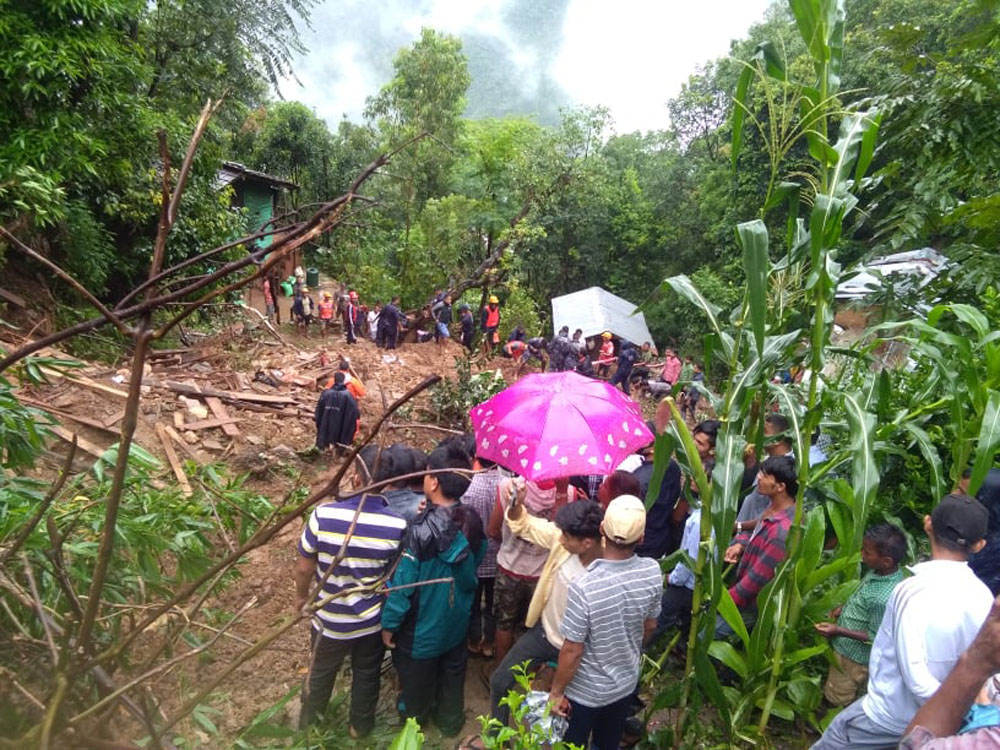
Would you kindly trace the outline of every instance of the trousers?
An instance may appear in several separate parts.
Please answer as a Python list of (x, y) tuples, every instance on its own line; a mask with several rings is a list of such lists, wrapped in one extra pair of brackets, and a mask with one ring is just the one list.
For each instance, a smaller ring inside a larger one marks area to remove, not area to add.
[(565, 742), (596, 750), (618, 750), (624, 730), (625, 723), (632, 698), (631, 694), (608, 705), (600, 707), (589, 707), (570, 699), (571, 710), (566, 734), (563, 738)]
[(502, 705), (501, 701), (516, 684), (513, 667), (526, 661), (550, 661), (558, 658), (559, 650), (549, 643), (541, 623), (537, 623), (515, 642), (502, 662), (492, 674), (490, 681), (491, 717), (496, 719), (504, 726), (508, 725), (510, 712), (506, 705)]
[(455, 736), (460, 732), (464, 723), (464, 686), (468, 652), (464, 639), (454, 647), (438, 656), (424, 659), (414, 659), (410, 653), (399, 647), (393, 650), (393, 661), (399, 677), (402, 696), (401, 712), (405, 718), (415, 718), (422, 726), (426, 726), (428, 720), (433, 720), (444, 736)]
[(300, 728), (304, 728), (313, 722), (326, 708), (329, 702), (336, 677), (345, 657), (351, 656), (352, 681), (350, 704), (350, 725), (361, 735), (369, 733), (374, 727), (376, 708), (380, 687), (381, 665), (384, 654), (384, 648), (380, 632), (357, 638), (341, 640), (320, 636), (316, 630), (312, 630), (310, 640), (315, 656), (301, 698)]
[(469, 645), (477, 645), (481, 642), (492, 645), (494, 641), (496, 626), (496, 620), (494, 614), (494, 591), (495, 577), (484, 578), (480, 576), (472, 607), (468, 635)]

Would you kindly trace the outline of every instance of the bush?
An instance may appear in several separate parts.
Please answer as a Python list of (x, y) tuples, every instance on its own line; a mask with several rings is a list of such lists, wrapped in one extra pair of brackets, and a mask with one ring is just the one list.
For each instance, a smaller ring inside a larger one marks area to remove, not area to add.
[(436, 385), (430, 395), (431, 408), (438, 424), (467, 431), (471, 429), (468, 413), (472, 407), (483, 402), (504, 389), (507, 385), (499, 370), (494, 372), (488, 371), (472, 374), (470, 359), (463, 357), (455, 358), (457, 378), (453, 380), (445, 379)]

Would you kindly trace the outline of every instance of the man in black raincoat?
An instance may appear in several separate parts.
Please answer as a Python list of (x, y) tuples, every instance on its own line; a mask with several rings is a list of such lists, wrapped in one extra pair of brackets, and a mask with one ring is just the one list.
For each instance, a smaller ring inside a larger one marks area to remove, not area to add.
[(354, 397), (349, 393), (345, 385), (345, 377), (343, 372), (339, 371), (334, 375), (334, 385), (323, 392), (318, 402), (314, 416), (317, 429), (316, 445), (318, 449), (325, 450), (330, 447), (335, 447), (340, 454), (345, 447), (351, 445), (356, 432), (360, 413)]

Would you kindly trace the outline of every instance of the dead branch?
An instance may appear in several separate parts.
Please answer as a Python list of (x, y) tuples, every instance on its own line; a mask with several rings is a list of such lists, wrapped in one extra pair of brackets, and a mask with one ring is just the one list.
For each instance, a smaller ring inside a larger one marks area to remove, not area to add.
[(324, 498), (338, 495), (339, 484), (361, 449), (376, 436), (383, 423), (389, 419), (393, 413), (420, 393), (440, 381), (440, 376), (434, 374), (412, 388), (395, 401), (373, 426), (360, 444), (354, 448), (328, 483), (289, 511), (272, 526), (262, 527), (236, 551), (214, 565), (149, 613), (132, 631), (125, 635), (114, 644), (82, 665), (81, 670), (105, 663), (116, 658), (128, 648), (135, 639), (163, 614), (179, 602), (185, 600), (212, 578), (227, 570), (248, 552), (265, 544), (287, 525), (298, 520), (303, 512)]
[(76, 723), (114, 701), (120, 696), (140, 684), (157, 675), (168, 671), (178, 664), (204, 651), (210, 647), (250, 609), (257, 605), (257, 598), (253, 597), (211, 638), (203, 644), (184, 653), (165, 661), (156, 667), (134, 678), (83, 711), (77, 714), (67, 721), (71, 725)]
[(48, 619), (45, 614), (45, 609), (40, 596), (32, 570), (26, 555), (22, 553), (21, 557), (25, 574), (36, 610), (42, 625), (51, 654), (54, 666), (60, 662), (59, 653), (54, 640)]

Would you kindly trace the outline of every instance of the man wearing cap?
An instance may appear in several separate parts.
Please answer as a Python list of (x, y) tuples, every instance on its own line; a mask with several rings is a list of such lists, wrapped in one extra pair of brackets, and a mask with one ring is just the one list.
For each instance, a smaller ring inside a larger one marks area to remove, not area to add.
[(919, 709), (936, 691), (974, 639), (990, 611), (993, 599), (989, 590), (968, 567), (968, 557), (983, 548), (989, 513), (976, 499), (960, 494), (948, 494), (924, 520), (924, 528), (930, 540), (932, 559), (912, 567), (913, 576), (898, 584), (889, 599), (883, 620), (874, 640), (869, 663), (868, 693), (839, 713), (812, 749), (823, 750), (896, 748), (907, 726)]
[(334, 316), (334, 304), (331, 292), (325, 291), (318, 305), (321, 330), (323, 338), (326, 338), (332, 325)]
[(586, 573), (571, 583), (561, 630), (564, 638), (550, 694), (554, 712), (570, 718), (564, 741), (597, 750), (618, 750), (633, 692), (639, 676), (642, 645), (655, 630), (663, 589), (661, 572), (657, 561), (636, 556), (634, 550), (644, 535), (646, 514), (644, 504), (635, 496), (624, 495), (610, 501), (600, 528), (604, 539), (604, 557), (591, 562)]
[(500, 324), (500, 318), (499, 301), (496, 295), (490, 295), (487, 306), (482, 308), (480, 321), (484, 336), (483, 344), (484, 350), (484, 354), (489, 354), (499, 343), (499, 335), (497, 331)]
[(598, 366), (597, 370), (598, 376), (604, 378), (609, 374), (611, 365), (616, 361), (614, 343), (612, 335), (609, 331), (602, 332), (602, 343), (600, 347), (598, 360), (597, 361)]

